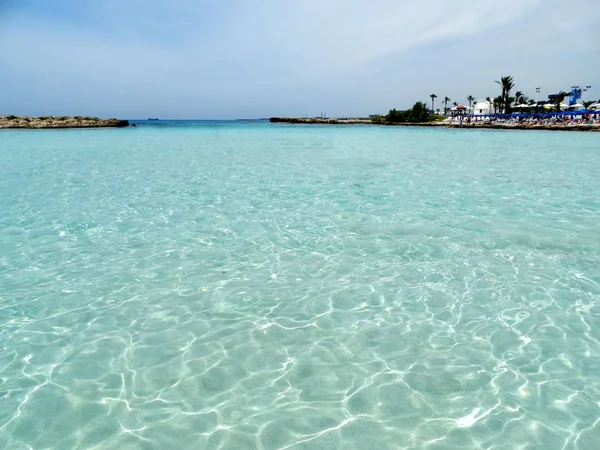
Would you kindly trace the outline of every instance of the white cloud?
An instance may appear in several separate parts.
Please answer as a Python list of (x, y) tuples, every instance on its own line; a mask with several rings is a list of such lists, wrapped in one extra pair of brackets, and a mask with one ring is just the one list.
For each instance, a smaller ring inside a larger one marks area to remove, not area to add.
[[(0, 26), (0, 60), (6, 81), (0, 86), (0, 109), (18, 113), (77, 113), (128, 116), (229, 117), (316, 113), (320, 111), (363, 114), (396, 106), (404, 107), (434, 91), (461, 98), (467, 94), (488, 96), (495, 78), (511, 73), (527, 87), (547, 80), (548, 89), (572, 83), (573, 72), (580, 69), (582, 78), (593, 82), (600, 65), (597, 57), (600, 14), (589, 0), (587, 14), (565, 14), (564, 3), (553, 0), (505, 0), (501, 2), (448, 2), (444, 0), (402, 1), (395, 0), (261, 1), (196, 2), (189, 0), (128, 1), (107, 0), (103, 2), (63, 3), (62, 11), (47, 5), (45, 11), (15, 10)], [(568, 54), (577, 55), (576, 61), (569, 61)]]

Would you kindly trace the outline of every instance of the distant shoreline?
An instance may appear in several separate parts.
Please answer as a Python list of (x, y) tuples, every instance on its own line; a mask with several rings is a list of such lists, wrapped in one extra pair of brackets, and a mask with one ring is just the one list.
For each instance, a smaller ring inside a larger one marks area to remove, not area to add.
[(463, 123), (462, 125), (458, 123), (436, 122), (406, 123), (375, 123), (369, 119), (334, 119), (312, 118), (284, 118), (274, 117), (269, 120), (273, 123), (300, 124), (327, 125), (349, 125), (360, 124), (382, 126), (406, 126), (456, 128), (469, 129), (491, 129), (514, 130), (541, 130), (564, 131), (593, 131), (600, 132), (600, 124), (593, 124), (541, 125), (533, 124), (529, 125), (507, 124), (492, 124), (490, 123), (472, 124)]
[(63, 116), (58, 117), (44, 116), (40, 117), (26, 116), (15, 116), (10, 115), (6, 116), (0, 116), (0, 129), (66, 129), (97, 128), (123, 128), (129, 126), (129, 121), (112, 118), (108, 119), (102, 119), (95, 117), (73, 116), (75, 117)]
[(445, 124), (447, 128), (483, 129), (521, 130), (537, 130), (560, 131), (577, 131), (596, 132), (600, 132), (600, 124), (578, 124), (556, 125), (536, 125), (500, 124), (464, 124), (462, 125), (454, 123), (449, 124)]

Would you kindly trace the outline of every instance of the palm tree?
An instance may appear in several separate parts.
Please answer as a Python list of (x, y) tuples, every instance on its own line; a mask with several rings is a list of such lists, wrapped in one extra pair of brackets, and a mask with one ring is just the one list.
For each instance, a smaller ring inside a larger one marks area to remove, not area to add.
[(444, 99), (444, 114), (447, 114), (447, 108), (448, 110), (447, 106), (448, 102), (452, 101), (451, 100), (450, 98), (446, 96)]
[(471, 109), (472, 104), (475, 100), (475, 97), (471, 95), (470, 94), (467, 98), (467, 99), (469, 103), (469, 112)]
[(557, 112), (560, 112), (560, 108), (561, 104), (569, 94), (563, 91), (561, 91), (556, 97), (555, 99), (556, 109)]
[(595, 102), (593, 101), (583, 101), (582, 103), (584, 107), (585, 110), (586, 108), (586, 111), (589, 107), (590, 106)]
[(437, 96), (436, 94), (430, 94), (430, 96), (432, 103), (432, 111), (434, 111), (434, 99), (438, 97)]
[(516, 104), (520, 104), (524, 103), (525, 99), (523, 92), (519, 91), (518, 90), (515, 94), (515, 102)]
[(493, 99), (493, 101), (495, 113), (502, 111), (503, 101), (503, 100), (502, 96), (498, 96)]
[[(505, 108), (506, 109), (508, 110), (514, 102), (516, 105), (515, 98), (516, 97), (510, 96), (505, 100), (504, 104)], [(504, 111), (507, 112), (511, 112), (509, 111)]]
[(502, 103), (504, 107), (505, 114), (510, 106), (509, 99), (510, 92), (514, 86), (514, 80), (512, 76), (503, 76), (500, 81), (496, 81), (502, 88), (502, 92), (501, 96), (502, 100)]

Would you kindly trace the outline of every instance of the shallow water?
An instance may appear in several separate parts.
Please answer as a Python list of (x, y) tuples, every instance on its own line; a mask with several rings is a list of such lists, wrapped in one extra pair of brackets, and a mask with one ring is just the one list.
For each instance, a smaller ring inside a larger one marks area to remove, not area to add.
[(584, 133), (276, 125), (265, 124), (209, 123), (116, 130), (1, 131), (0, 141), (0, 448), (393, 449), (401, 448), (600, 449), (600, 135)]

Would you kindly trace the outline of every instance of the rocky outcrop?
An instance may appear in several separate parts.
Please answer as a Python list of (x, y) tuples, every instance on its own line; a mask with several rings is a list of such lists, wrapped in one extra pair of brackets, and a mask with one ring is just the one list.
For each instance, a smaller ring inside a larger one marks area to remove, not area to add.
[(59, 117), (53, 117), (45, 116), (41, 117), (23, 116), (19, 117), (10, 115), (8, 116), (0, 116), (0, 128), (42, 129), (79, 128), (106, 128), (104, 127), (120, 128), (129, 126), (128, 120), (121, 120), (113, 118), (109, 119), (102, 119), (94, 117), (85, 117), (81, 116), (69, 117), (65, 116)]
[(285, 118), (273, 117), (268, 120), (273, 123), (282, 123), (305, 124), (371, 124), (373, 123), (371, 119), (345, 119), (323, 118)]
[(309, 124), (330, 124), (334, 125), (355, 124), (369, 124), (387, 126), (429, 126), (433, 127), (438, 126), (445, 126), (445, 123), (441, 122), (406, 123), (397, 123), (375, 122), (369, 118), (346, 119), (324, 118), (284, 118), (274, 117), (269, 119), (271, 123)]

